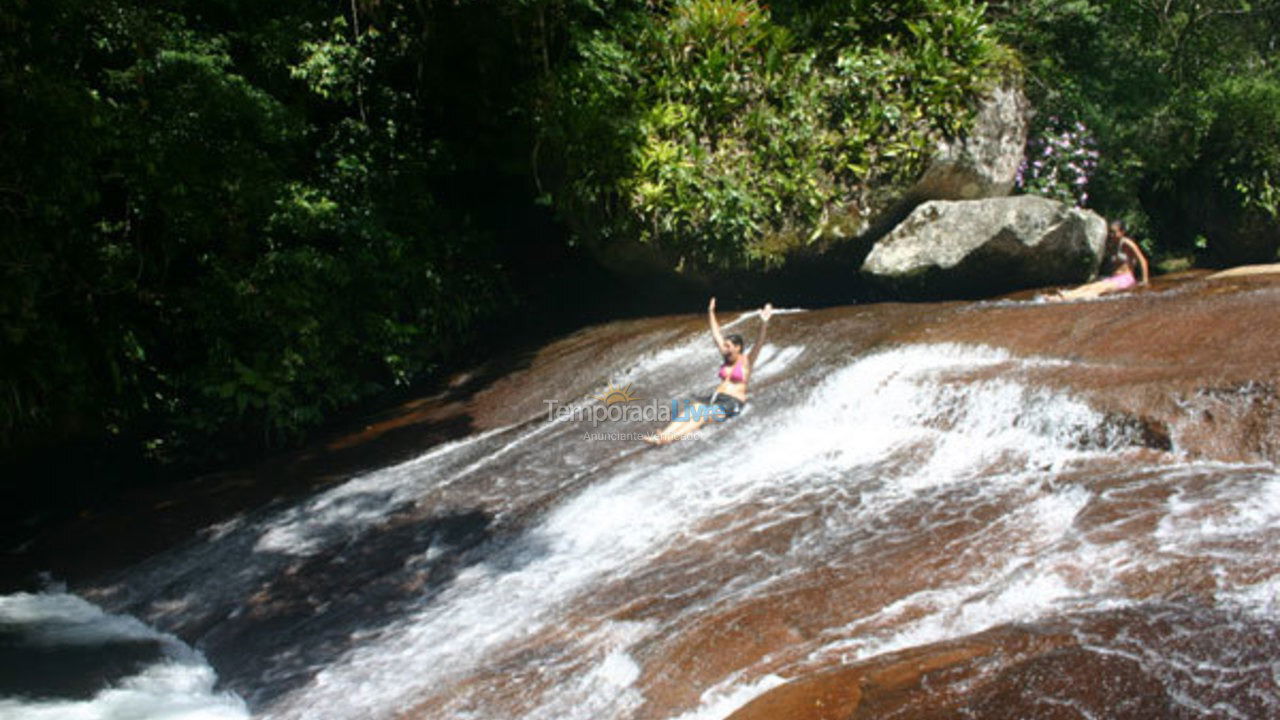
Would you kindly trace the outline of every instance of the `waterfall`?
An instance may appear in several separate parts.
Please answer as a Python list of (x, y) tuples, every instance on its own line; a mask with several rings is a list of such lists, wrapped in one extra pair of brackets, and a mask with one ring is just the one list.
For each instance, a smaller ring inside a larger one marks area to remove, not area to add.
[[(744, 415), (665, 448), (594, 438), (581, 420), (536, 416), (439, 446), (408, 462), (368, 473), (293, 504), (264, 507), (205, 530), (200, 537), (83, 591), (85, 600), (62, 595), (0, 597), (0, 629), (32, 622), (14, 616), (14, 605), (60, 604), (108, 626), (164, 642), (163, 659), (112, 688), (154, 697), (154, 717), (212, 717), (325, 718), (415, 717), (462, 718), (720, 718), (804, 669), (854, 662), (1015, 623), (1067, 623), (1102, 612), (1124, 612), (1177, 594), (1162, 569), (1178, 574), (1217, 607), (1257, 622), (1274, 623), (1280, 580), (1271, 561), (1280, 547), (1280, 476), (1272, 465), (1213, 463), (1147, 447), (1136, 429), (1037, 379), (1062, 361), (1014, 355), (992, 347), (948, 343), (906, 344), (851, 354), (817, 341), (764, 348)], [(663, 402), (702, 389), (709, 377), (705, 337), (681, 336), (623, 368), (586, 368), (605, 387), (633, 386), (642, 401)], [(1156, 650), (1142, 659), (1189, 711), (1214, 706), (1213, 651), (1201, 648), (1176, 659)], [(37, 717), (50, 700), (5, 701), (0, 717)], [(105, 689), (79, 717), (122, 718)], [(653, 431), (654, 422), (608, 422), (618, 436)], [(1120, 654), (1120, 640), (1091, 636), (1089, 647)], [(210, 665), (236, 697), (212, 690)], [(588, 396), (551, 399), (584, 407), (599, 402)], [(204, 710), (169, 711), (196, 697)]]

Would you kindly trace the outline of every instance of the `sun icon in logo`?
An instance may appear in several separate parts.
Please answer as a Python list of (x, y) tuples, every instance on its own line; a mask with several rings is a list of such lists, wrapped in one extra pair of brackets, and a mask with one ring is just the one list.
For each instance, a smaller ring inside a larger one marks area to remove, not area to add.
[(608, 406), (613, 404), (630, 402), (638, 399), (638, 397), (631, 395), (631, 385), (620, 388), (616, 388), (610, 383), (605, 393), (596, 397)]

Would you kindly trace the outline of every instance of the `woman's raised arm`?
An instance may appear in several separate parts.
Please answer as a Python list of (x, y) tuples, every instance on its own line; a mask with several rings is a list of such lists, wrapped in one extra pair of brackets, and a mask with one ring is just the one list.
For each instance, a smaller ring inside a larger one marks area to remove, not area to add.
[(1149, 281), (1149, 269), (1147, 259), (1138, 244), (1130, 238), (1126, 237), (1122, 240), (1129, 245), (1131, 253), (1135, 256), (1141, 269), (1141, 284), (1145, 286)]
[(717, 350), (723, 352), (723, 348), (725, 341), (715, 315), (715, 297), (711, 297), (708, 308), (708, 315), (710, 328)]
[(767, 333), (768, 323), (773, 311), (771, 303), (766, 303), (760, 312), (761, 322), (760, 330), (756, 340), (749, 353), (748, 358), (752, 370), (754, 370), (757, 357), (767, 338)]

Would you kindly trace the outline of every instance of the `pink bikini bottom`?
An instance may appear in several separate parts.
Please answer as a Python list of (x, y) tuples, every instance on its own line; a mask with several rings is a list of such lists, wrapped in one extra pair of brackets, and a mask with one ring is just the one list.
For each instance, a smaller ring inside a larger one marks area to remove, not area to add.
[(1101, 282), (1105, 283), (1113, 290), (1126, 290), (1136, 285), (1136, 279), (1131, 271), (1123, 271), (1103, 279)]

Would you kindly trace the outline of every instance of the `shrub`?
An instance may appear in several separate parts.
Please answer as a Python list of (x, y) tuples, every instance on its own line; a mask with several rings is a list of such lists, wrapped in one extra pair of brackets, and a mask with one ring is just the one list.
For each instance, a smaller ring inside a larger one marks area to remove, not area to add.
[(1088, 180), (1089, 204), (1100, 212), (1155, 234), (1155, 250), (1178, 253), (1204, 247), (1224, 259), (1235, 252), (1219, 253), (1212, 246), (1232, 243), (1241, 236), (1275, 235), (1276, 101), (1274, 88), (1277, 69), (1274, 40), (1280, 30), (1280, 4), (1230, 1), (1149, 3), (1138, 0), (1031, 0), (1001, 4), (996, 24), (1003, 39), (1019, 51), (1027, 73), (1030, 101), (1042, 115), (1081, 120), (1096, 141), (1100, 157)]
[(1046, 126), (1033, 131), (1027, 142), (1026, 155), (1017, 175), (1016, 186), (1020, 190), (1080, 206), (1087, 204), (1089, 179), (1097, 164), (1099, 155), (1095, 141), (1082, 122), (1064, 123), (1057, 117), (1050, 117)]
[(578, 45), (579, 59), (558, 73), (552, 87), (554, 113), (543, 130), (564, 160), (553, 199), (578, 233), (591, 243), (645, 243), (678, 268), (721, 270), (778, 265), (792, 252), (822, 238), (846, 234), (869, 207), (868, 193), (876, 186), (913, 181), (938, 140), (961, 132), (968, 122), (973, 98), (996, 77), (1002, 55), (983, 18), (983, 5), (962, 0), (925, 0), (903, 3), (819, 3), (815, 7), (785, 6), (778, 11), (786, 26), (753, 0), (680, 0), (630, 12), (623, 21), (586, 35)]

